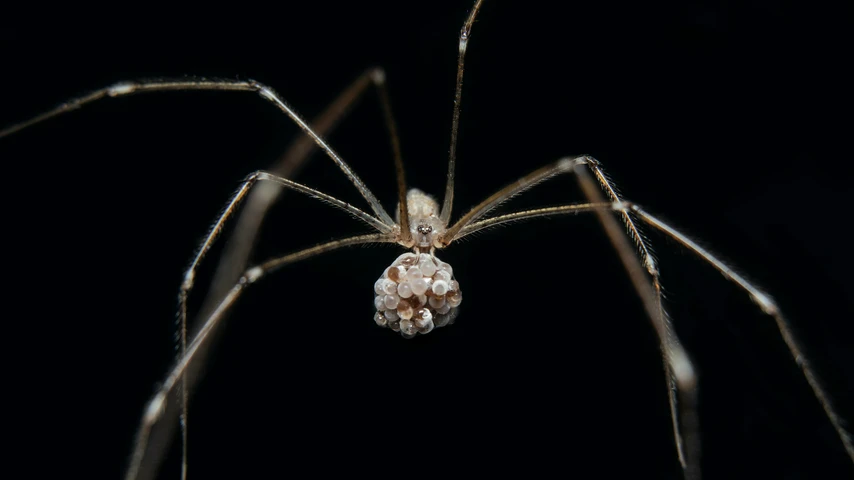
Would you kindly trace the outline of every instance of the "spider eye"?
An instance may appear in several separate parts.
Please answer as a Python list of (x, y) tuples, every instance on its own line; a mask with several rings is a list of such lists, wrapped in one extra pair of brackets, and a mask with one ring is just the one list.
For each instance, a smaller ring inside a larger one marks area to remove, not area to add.
[(462, 297), (458, 282), (453, 277), (453, 270), (451, 266), (428, 254), (406, 253), (397, 258), (384, 272), (374, 285), (376, 311), (375, 320), (378, 325), (390, 328), (406, 338), (413, 338), (417, 333), (426, 334), (435, 328), (452, 324), (457, 316)]
[(418, 233), (425, 235), (432, 233), (433, 229), (433, 227), (429, 225), (419, 225), (417, 228)]

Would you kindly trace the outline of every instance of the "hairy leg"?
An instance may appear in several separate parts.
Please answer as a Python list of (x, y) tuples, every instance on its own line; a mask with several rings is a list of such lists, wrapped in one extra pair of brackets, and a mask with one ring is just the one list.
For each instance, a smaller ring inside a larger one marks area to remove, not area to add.
[(257, 266), (247, 269), (210, 315), (206, 317), (202, 327), (189, 345), (185, 355), (178, 360), (146, 407), (138, 429), (128, 468), (125, 475), (125, 480), (150, 479), (154, 478), (163, 459), (171, 439), (171, 430), (167, 428), (154, 433), (154, 427), (159, 424), (172, 427), (179, 411), (176, 405), (170, 405), (168, 399), (188, 373), (189, 382), (188, 388), (192, 388), (193, 371), (202, 365), (213, 333), (222, 323), (227, 313), (247, 287), (272, 272), (284, 266), (347, 246), (374, 243), (396, 243), (396, 237), (387, 234), (378, 233), (350, 237), (322, 244), (287, 255), (271, 259)]

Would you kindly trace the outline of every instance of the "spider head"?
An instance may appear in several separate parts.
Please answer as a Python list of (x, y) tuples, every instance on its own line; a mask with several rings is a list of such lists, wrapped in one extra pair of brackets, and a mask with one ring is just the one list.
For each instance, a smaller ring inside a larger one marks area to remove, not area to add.
[(452, 324), (456, 318), (462, 297), (458, 282), (453, 277), (453, 270), (451, 266), (429, 254), (406, 253), (397, 258), (384, 272), (375, 284), (375, 320), (378, 325), (390, 328), (406, 338), (411, 338), (420, 333), (425, 335), (435, 328)]
[(407, 203), (408, 207), (410, 231), (413, 239), (413, 246), (423, 249), (428, 248), (443, 248), (444, 246), (439, 241), (439, 236), (445, 231), (446, 227), (441, 221), (439, 217), (439, 206), (434, 198), (417, 189), (411, 189), (407, 194)]
[(438, 218), (429, 217), (417, 219), (417, 223), (411, 223), (410, 229), (414, 242), (414, 246), (424, 249), (434, 248), (443, 248), (444, 246), (439, 241), (439, 233), (445, 230)]

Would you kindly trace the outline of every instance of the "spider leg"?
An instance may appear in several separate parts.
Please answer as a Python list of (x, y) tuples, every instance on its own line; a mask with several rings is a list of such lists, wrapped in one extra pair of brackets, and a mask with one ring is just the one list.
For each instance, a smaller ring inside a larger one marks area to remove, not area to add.
[[(623, 218), (636, 242), (642, 246), (639, 252), (644, 265), (639, 262), (633, 247), (615, 219), (606, 210), (599, 209), (595, 211), (642, 301), (648, 317), (651, 321), (660, 341), (669, 386), (668, 395), (678, 454), (686, 479), (698, 480), (700, 476), (699, 460), (700, 454), (699, 422), (696, 402), (697, 377), (687, 354), (682, 347), (662, 304), (659, 274), (645, 245), (630, 217), (623, 211)], [(592, 202), (599, 202), (603, 200), (601, 192), (584, 167), (579, 164), (574, 170), (585, 196)], [(598, 161), (588, 157), (587, 166), (592, 169), (598, 168)], [(606, 182), (607, 190), (619, 204), (619, 199), (610, 184)], [(680, 429), (679, 421), (680, 417), (683, 424)]]
[(384, 235), (392, 235), (393, 227), (385, 224), (376, 218), (347, 203), (336, 198), (296, 182), (265, 172), (260, 172), (251, 173), (228, 202), (223, 212), (212, 226), (186, 271), (179, 295), (180, 315), (186, 319), (186, 299), (194, 284), (196, 269), (220, 234), (225, 223), (233, 214), (238, 205), (258, 180), (264, 180), (274, 182), (284, 187), (301, 192), (335, 207), (348, 212), (372, 226)]
[(314, 257), (324, 253), (348, 246), (372, 243), (396, 243), (396, 236), (386, 233), (376, 233), (350, 237), (325, 243), (280, 257), (273, 258), (246, 270), (227, 294), (205, 320), (201, 328), (188, 347), (184, 356), (179, 359), (147, 405), (138, 429), (128, 468), (125, 475), (125, 480), (148, 479), (153, 478), (164, 456), (170, 436), (168, 431), (162, 431), (153, 442), (151, 436), (153, 427), (166, 417), (174, 418), (178, 413), (175, 408), (168, 408), (168, 398), (185, 377), (192, 380), (191, 369), (201, 364), (212, 333), (221, 323), (228, 311), (247, 287), (268, 274), (284, 266)]
[[(368, 202), (381, 224), (389, 227), (396, 224), (363, 182), (321, 137), (330, 131), (360, 97), (371, 83), (377, 87), (394, 154), (401, 200), (400, 204), (401, 212), (406, 212), (405, 182), (397, 132), (385, 86), (385, 75), (382, 69), (372, 69), (365, 72), (339, 96), (315, 122), (315, 128), (309, 127), (273, 89), (254, 81), (208, 80), (204, 79), (176, 80), (163, 79), (132, 82), (121, 82), (68, 101), (47, 112), (0, 130), (1, 138), (101, 99), (147, 92), (194, 90), (254, 91), (275, 105), (293, 120), (305, 134), (292, 144), (275, 167), (279, 177), (290, 177), (299, 169), (315, 148), (321, 148), (341, 169)], [(254, 243), (254, 239), (264, 215), (281, 191), (280, 182), (266, 182), (250, 196), (247, 214), (241, 216), (236, 232), (245, 232), (233, 242), (235, 246), (227, 254), (226, 261), (220, 263), (225, 272), (217, 272), (209, 298), (218, 299), (245, 266)], [(187, 345), (186, 298), (191, 286), (196, 267), (220, 232), (223, 223), (258, 178), (251, 177), (239, 189), (197, 253), (187, 273), (179, 295), (179, 350), (182, 355)], [(184, 449), (182, 464), (182, 478), (186, 478), (187, 466), (186, 462), (187, 396), (182, 392), (183, 413), (181, 420)], [(405, 226), (400, 237), (404, 241), (409, 241), (408, 217), (400, 214), (401, 221)], [(386, 230), (375, 224), (381, 232)]]
[[(213, 279), (209, 298), (214, 302), (224, 295), (248, 264), (250, 254), (266, 213), (282, 192), (281, 185), (268, 182), (259, 186), (251, 192), (238, 216), (236, 225)], [(393, 117), (388, 99), (385, 72), (380, 68), (374, 68), (363, 73), (334, 100), (312, 123), (312, 128), (318, 136), (324, 137), (330, 133), (364, 95), (372, 84), (376, 88), (384, 113), (386, 127), (390, 140), (398, 177), (399, 190), (402, 194), (401, 206), (406, 207), (405, 183), (396, 122)], [(308, 135), (299, 135), (284, 153), (267, 171), (285, 178), (295, 178), (311, 156), (317, 149), (317, 144)], [(401, 224), (401, 235), (409, 235), (408, 224), (408, 216), (400, 214)]]
[(459, 239), (482, 230), (498, 226), (504, 224), (527, 220), (534, 218), (561, 215), (570, 215), (590, 212), (600, 209), (609, 210), (622, 208), (622, 203), (615, 203), (604, 202), (600, 203), (595, 203), (575, 204), (526, 210), (493, 217), (472, 223), (462, 228), (454, 240)]
[(472, 9), (460, 32), (458, 48), (458, 61), (455, 92), (450, 145), (446, 189), (440, 214), (440, 218), (443, 224), (448, 224), (451, 216), (454, 194), (454, 188), (456, 153), (462, 89), (465, 57), (468, 42), (475, 19), (484, 0), (476, 0)]
[[(575, 173), (591, 205), (600, 205), (586, 209), (597, 213), (629, 273), (659, 338), (669, 385), (668, 392), (677, 451), (683, 470), (687, 478), (699, 478), (699, 429), (695, 406), (696, 400), (694, 392), (696, 381), (692, 366), (678, 339), (661, 301), (661, 288), (658, 270), (654, 260), (634, 223), (624, 208), (619, 208), (630, 235), (634, 239), (643, 264), (639, 265), (630, 245), (618, 228), (613, 228), (614, 219), (607, 213), (601, 193), (584, 169), (585, 165), (594, 172), (602, 187), (617, 205), (621, 202), (616, 190), (603, 174), (598, 162), (592, 157), (583, 155), (575, 157), (567, 157), (534, 171), (498, 191), (473, 208), (455, 223), (439, 239), (445, 245), (479, 229), (510, 221), (531, 217), (584, 211), (585, 206), (569, 206), (541, 209), (498, 217), (478, 222), (480, 218), (505, 201), (532, 188), (542, 182), (564, 173)], [(680, 429), (680, 417), (676, 412), (681, 409), (681, 418), (686, 425)], [(679, 409), (677, 392), (682, 398), (683, 405)], [(651, 284), (645, 274), (651, 277)]]
[[(522, 211), (471, 222), (458, 228), (454, 240), (487, 228), (532, 218), (592, 212), (599, 214), (611, 240), (615, 245), (638, 291), (662, 341), (666, 372), (670, 386), (669, 395), (674, 431), (681, 462), (687, 478), (698, 477), (699, 455), (699, 424), (696, 415), (695, 378), (689, 361), (678, 341), (661, 299), (661, 285), (658, 270), (630, 214), (675, 240), (705, 261), (746, 292), (764, 313), (772, 317), (792, 356), (799, 367), (835, 430), (850, 458), (854, 461), (854, 448), (851, 437), (808, 361), (780, 309), (771, 297), (681, 232), (645, 211), (641, 206), (621, 200), (594, 158), (587, 157), (585, 162), (577, 162), (576, 173), (584, 191), (592, 203), (543, 208)], [(643, 263), (652, 279), (653, 289), (645, 282), (641, 281), (637, 260), (631, 253), (632, 248), (612, 217), (607, 214), (608, 210), (620, 213), (637, 244)], [(473, 210), (493, 208), (492, 203), (504, 201), (506, 196), (516, 194), (531, 187), (526, 180), (531, 174), (494, 195)], [(583, 168), (584, 163), (591, 169), (602, 187), (614, 202), (601, 202), (601, 195), (594, 182)], [(677, 412), (681, 415), (685, 427), (680, 428)], [(684, 404), (680, 409), (677, 394), (681, 397)]]
[[(652, 281), (655, 292), (658, 313), (669, 340), (678, 344), (679, 340), (673, 329), (672, 322), (663, 306), (660, 276), (655, 260), (628, 211), (622, 210), (621, 215), (623, 222), (630, 237), (634, 240), (635, 246)], [(667, 352), (662, 343), (663, 363), (668, 384), (668, 397), (671, 413), (671, 418), (679, 460), (683, 470), (687, 472), (688, 462), (686, 458), (685, 443), (680, 425), (680, 420), (677, 394), (679, 391), (675, 374), (670, 363), (667, 358)], [(588, 156), (587, 166), (594, 174), (601, 187), (607, 194), (610, 200), (614, 202), (622, 202), (615, 187), (602, 170), (598, 161)], [(685, 420), (694, 422), (694, 427), (687, 429), (687, 434), (698, 436), (691, 446), (697, 451), (691, 453), (696, 460), (695, 465), (699, 463), (700, 447), (698, 433), (698, 421), (694, 410), (683, 412), (692, 415)], [(692, 398), (691, 402), (696, 402), (696, 398)]]
[[(259, 183), (250, 191), (237, 217), (236, 223), (214, 274), (210, 289), (199, 312), (210, 312), (225, 295), (247, 266), (263, 221), (269, 209), (279, 198), (286, 186), (278, 182), (273, 181)], [(389, 135), (398, 178), (401, 201), (399, 206), (406, 211), (405, 180), (403, 176), (403, 166), (396, 126), (388, 98), (385, 71), (379, 67), (364, 72), (355, 80), (319, 115), (312, 121), (311, 128), (320, 137), (326, 137), (352, 109), (372, 85), (376, 88), (384, 113), (386, 128)], [(299, 135), (268, 171), (280, 178), (294, 178), (317, 150), (318, 146), (309, 135)], [(187, 346), (187, 326), (186, 301), (189, 290), (182, 286), (179, 296), (179, 333), (180, 341), (179, 356), (183, 356)], [(187, 391), (180, 392), (182, 399), (182, 479), (187, 478)], [(401, 219), (401, 240), (408, 241), (409, 229), (407, 215), (398, 215)], [(194, 259), (193, 267), (197, 266), (200, 259)]]
[[(446, 189), (440, 214), (441, 221), (445, 224), (449, 224), (452, 212), (454, 193), (456, 152), (463, 80), (465, 55), (473, 24), (484, 0), (476, 0), (460, 32), (458, 48), (458, 61), (448, 165)], [(519, 185), (511, 185), (500, 191), (473, 209), (449, 229), (440, 239), (446, 246), (451, 242), (474, 231), (462, 232), (463, 228), (469, 226), (479, 218), (513, 195), (517, 194), (556, 174), (563, 173), (573, 167), (570, 161), (561, 160), (551, 168), (547, 167), (519, 180)], [(664, 326), (666, 339), (678, 346), (678, 340), (661, 302), (661, 287), (658, 273), (654, 260), (632, 220), (627, 212), (622, 212), (623, 220), (640, 253), (645, 266), (652, 278), (660, 323)], [(669, 384), (668, 395), (679, 460), (687, 475), (687, 462), (677, 414), (676, 379), (667, 358), (667, 348), (662, 341), (662, 351), (665, 358), (664, 364)], [(617, 202), (619, 198), (614, 188), (595, 163), (591, 166), (603, 188), (607, 191), (611, 200)], [(477, 229), (488, 227), (484, 225)]]
[(563, 158), (552, 164), (536, 170), (505, 187), (499, 190), (477, 205), (446, 230), (439, 238), (445, 247), (457, 239), (463, 228), (473, 223), (504, 202), (517, 195), (522, 193), (539, 184), (560, 174), (572, 172), (577, 165), (583, 164), (587, 161), (585, 156)]
[(850, 434), (843, 425), (843, 421), (832, 405), (829, 397), (809, 363), (793, 333), (790, 326), (777, 305), (771, 297), (701, 246), (671, 226), (648, 213), (639, 206), (635, 205), (629, 205), (630, 211), (647, 224), (667, 235), (685, 247), (720, 272), (726, 278), (748, 293), (751, 299), (762, 311), (773, 319), (794, 360), (801, 370), (808, 383), (834, 428), (850, 458), (854, 463), (854, 447)]
[(132, 82), (120, 82), (66, 102), (33, 118), (0, 130), (0, 139), (38, 123), (104, 98), (111, 98), (149, 92), (204, 90), (231, 91), (245, 91), (254, 92), (277, 107), (283, 112), (332, 159), (359, 191), (370, 205), (375, 215), (385, 224), (394, 225), (395, 223), (374, 195), (350, 167), (276, 92), (272, 88), (252, 80), (243, 81), (227, 80), (188, 79), (160, 79)]
[[(219, 217), (211, 227), (205, 239), (199, 247), (184, 275), (184, 279), (180, 288), (178, 299), (178, 317), (179, 329), (178, 333), (180, 342), (179, 358), (186, 354), (187, 342), (187, 299), (195, 283), (196, 270), (220, 234), (227, 220), (234, 214), (236, 209), (246, 195), (256, 190), (252, 187), (274, 184), (280, 189), (285, 188), (295, 190), (310, 196), (349, 213), (355, 217), (364, 221), (383, 234), (389, 234), (394, 227), (385, 224), (376, 218), (336, 198), (301, 184), (270, 173), (258, 171), (250, 174), (228, 202)], [(189, 391), (185, 380), (182, 384), (180, 393), (182, 406), (182, 411), (180, 419), (182, 435), (182, 480), (187, 477), (187, 431), (188, 401)], [(222, 298), (211, 294), (207, 298)], [(259, 184), (259, 180), (266, 181)], [(205, 308), (201, 311), (210, 311)]]

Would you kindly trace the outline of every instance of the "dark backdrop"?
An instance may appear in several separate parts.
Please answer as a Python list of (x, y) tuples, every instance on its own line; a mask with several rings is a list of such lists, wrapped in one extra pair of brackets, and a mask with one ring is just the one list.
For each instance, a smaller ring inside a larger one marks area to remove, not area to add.
[[(372, 324), (372, 283), (400, 252), (394, 246), (343, 250), (282, 271), (252, 288), (235, 307), (192, 404), (190, 471), (194, 478), (314, 473), (514, 473), (528, 476), (562, 472), (583, 476), (679, 478), (657, 343), (620, 265), (592, 216), (533, 221), (485, 233), (438, 254), (453, 265), (465, 297), (457, 324), (408, 341)], [(614, 3), (560, 8), (526, 2), (487, 2), (470, 41), (459, 150), (457, 215), (517, 177), (564, 155), (588, 153), (598, 157), (628, 198), (648, 207), (728, 259), (778, 299), (843, 417), (854, 422), (851, 254), (848, 237), (850, 74), (845, 73), (843, 12), (802, 2), (749, 2), (736, 6), (701, 1), (627, 8)], [(63, 469), (108, 479), (122, 475), (140, 412), (172, 360), (175, 299), (185, 264), (218, 211), (246, 173), (269, 166), (297, 132), (278, 110), (249, 93), (165, 93), (103, 101), (0, 141), (6, 175), (6, 235), (12, 287), (6, 338), (21, 384), (22, 444)], [(119, 80), (182, 75), (256, 79), (275, 87), (303, 116), (312, 117), (367, 66), (385, 67), (411, 185), (439, 194), (444, 187), (459, 28), (470, 2), (408, 4), (374, 1), (347, 6), (315, 2), (310, 6), (256, 7), (253, 20), (151, 22), (129, 15), (91, 27), (23, 29), (2, 34), (1, 125), (21, 120), (67, 99)], [(659, 257), (671, 315), (699, 371), (705, 478), (850, 478), (854, 469), (771, 321), (715, 271), (658, 234), (648, 232)], [(357, 221), (291, 193), (270, 213), (255, 260), (365, 230)], [(379, 109), (371, 93), (329, 140), (390, 209), (394, 208), (393, 168)], [(318, 155), (298, 180), (368, 208), (329, 160)], [(571, 177), (559, 178), (505, 206), (504, 211), (583, 200)], [(212, 269), (204, 268), (190, 308), (198, 309)], [(178, 450), (173, 449), (162, 476), (177, 479)]]

